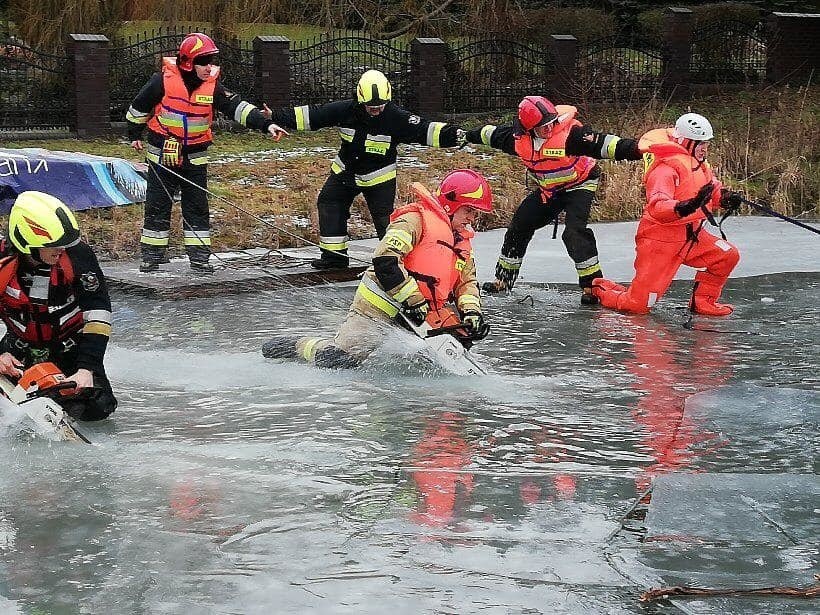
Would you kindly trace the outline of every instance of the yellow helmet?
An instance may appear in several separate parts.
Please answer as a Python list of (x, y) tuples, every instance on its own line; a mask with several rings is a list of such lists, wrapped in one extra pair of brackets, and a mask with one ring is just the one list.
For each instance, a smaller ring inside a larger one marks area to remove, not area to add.
[(376, 106), (385, 104), (391, 100), (392, 96), (392, 89), (390, 84), (385, 75), (380, 71), (371, 69), (365, 72), (361, 77), (358, 83), (357, 90), (357, 99), (359, 103), (371, 106)]
[(79, 226), (72, 212), (62, 201), (48, 194), (36, 191), (25, 191), (18, 195), (9, 215), (9, 230), (8, 237), (17, 250), (24, 254), (30, 255), (32, 249), (69, 247), (78, 244), (80, 237)]

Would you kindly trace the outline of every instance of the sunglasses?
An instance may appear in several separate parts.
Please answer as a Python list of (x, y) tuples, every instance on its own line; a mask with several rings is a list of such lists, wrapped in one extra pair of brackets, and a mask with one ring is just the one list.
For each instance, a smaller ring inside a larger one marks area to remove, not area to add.
[(216, 63), (217, 57), (214, 53), (213, 54), (200, 56), (194, 59), (193, 63), (194, 65), (203, 66), (212, 65)]

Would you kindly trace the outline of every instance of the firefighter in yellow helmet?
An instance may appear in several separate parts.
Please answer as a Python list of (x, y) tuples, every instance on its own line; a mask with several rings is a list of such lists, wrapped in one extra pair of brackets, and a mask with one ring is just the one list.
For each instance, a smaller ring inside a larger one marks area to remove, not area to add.
[(382, 72), (370, 69), (363, 73), (357, 84), (355, 98), (335, 101), (320, 105), (304, 105), (272, 111), (272, 120), (283, 127), (303, 131), (310, 131), (328, 127), (338, 127), (342, 145), (331, 165), (330, 173), (318, 197), (319, 226), (321, 257), (311, 263), (316, 269), (348, 267), (348, 233), (347, 224), (353, 199), (361, 193), (367, 203), (379, 240), (384, 236), (393, 210), (396, 190), (397, 148), (399, 144), (415, 143), (435, 147), (451, 147), (463, 144), (464, 132), (455, 125), (428, 120), (394, 103), (392, 85)]
[(18, 196), (10, 212), (7, 236), (0, 243), (0, 317), (8, 330), (0, 342), (0, 373), (13, 379), (20, 377), (24, 369), (45, 361), (54, 362), (79, 389), (88, 389), (90, 394), (60, 402), (66, 412), (80, 420), (101, 420), (116, 410), (117, 403), (104, 369), (103, 360), (111, 330), (111, 305), (104, 277), (94, 252), (81, 240), (78, 224), (71, 210), (58, 199), (42, 192), (26, 191)]

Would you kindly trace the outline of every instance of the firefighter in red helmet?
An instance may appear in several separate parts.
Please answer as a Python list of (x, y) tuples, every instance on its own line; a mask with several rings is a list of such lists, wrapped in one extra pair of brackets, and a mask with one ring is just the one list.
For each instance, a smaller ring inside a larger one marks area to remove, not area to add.
[[(146, 195), (145, 218), (140, 241), (142, 261), (139, 271), (147, 273), (158, 270), (161, 263), (167, 262), (172, 198), (178, 188), (181, 192), (181, 200), (185, 248), (193, 271), (209, 274), (213, 269), (209, 262), (211, 243), (207, 194), (207, 151), (212, 142), (212, 127), (214, 112), (219, 111), (243, 125), (269, 134), (278, 140), (286, 132), (268, 118), (256, 107), (224, 87), (219, 80), (220, 68), (217, 62), (219, 50), (213, 40), (205, 34), (193, 33), (183, 38), (177, 57), (163, 57), (162, 71), (153, 75), (136, 96), (127, 112), (128, 137), (134, 149), (145, 152), (149, 167)], [(147, 147), (143, 147), (142, 134), (147, 125), (148, 130)]]
[[(353, 300), (348, 317), (332, 340), (315, 337), (292, 338), (275, 337), (263, 346), (263, 355), (275, 358), (303, 358), (324, 367), (352, 366), (363, 360), (384, 340), (385, 328), (373, 325), (395, 323), (400, 312), (418, 326), (426, 321), (434, 328), (462, 322), (465, 326), (462, 338), (466, 346), (487, 336), (490, 330), (482, 314), (471, 241), (474, 234), (472, 226), (479, 212), (492, 212), (492, 192), (485, 178), (472, 170), (460, 169), (445, 175), (434, 196), (421, 183), (411, 185), (417, 200), (394, 211), (384, 236), (374, 252), (373, 264), (365, 273)], [(454, 302), (458, 315), (448, 306)]]
[(496, 268), (496, 280), (483, 284), (484, 292), (494, 293), (510, 291), (517, 279), (527, 247), (535, 231), (556, 220), (563, 210), (565, 216), (565, 228), (562, 239), (574, 263), (583, 292), (581, 302), (585, 304), (598, 303), (591, 291), (592, 280), (602, 276), (595, 237), (592, 230), (587, 226), (600, 175), (595, 159), (638, 160), (641, 156), (635, 140), (595, 131), (576, 120), (577, 110), (574, 106), (554, 104), (543, 96), (526, 96), (519, 105), (516, 122), (502, 126), (488, 125), (467, 131), (467, 142), (489, 146), (519, 157), (537, 186), (519, 205), (507, 230)]

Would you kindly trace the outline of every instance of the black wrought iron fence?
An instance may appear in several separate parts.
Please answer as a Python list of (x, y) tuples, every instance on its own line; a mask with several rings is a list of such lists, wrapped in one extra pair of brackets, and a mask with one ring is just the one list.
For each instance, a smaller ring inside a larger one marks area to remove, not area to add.
[(393, 88), (393, 101), (406, 105), (413, 103), (407, 99), (410, 68), (410, 53), (408, 45), (401, 41), (384, 41), (358, 36), (341, 36), (325, 35), (307, 40), (293, 42), (290, 47), (291, 91), (294, 104), (319, 104), (355, 96), (355, 87), (362, 73), (369, 69), (379, 70), (387, 76)]
[(545, 92), (549, 81), (555, 75), (555, 67), (545, 47), (525, 44), (510, 40), (490, 39), (461, 41), (451, 46), (445, 67), (444, 106), (446, 112), (454, 113), (468, 111), (489, 111), (514, 109), (525, 95)]
[(71, 78), (69, 57), (47, 54), (33, 49), (8, 36), (0, 42), (0, 129), (29, 130), (71, 130), (74, 116), (74, 100), (70, 88)]
[[(112, 121), (122, 121), (129, 106), (141, 87), (148, 81), (152, 74), (160, 70), (162, 56), (176, 56), (180, 44), (185, 35), (189, 33), (190, 29), (169, 32), (158, 34), (154, 31), (119, 41), (120, 46), (116, 46), (111, 49), (110, 89), (110, 116)], [(246, 100), (255, 101), (255, 88), (253, 51), (249, 42), (229, 41), (216, 41), (220, 51), (221, 81), (227, 88), (237, 90)]]
[(695, 82), (704, 83), (759, 83), (766, 77), (766, 63), (767, 47), (762, 23), (754, 26), (738, 21), (726, 20), (710, 24), (698, 30), (693, 38), (690, 72), (690, 79)]
[(635, 36), (616, 35), (599, 39), (579, 48), (578, 61), (575, 80), (578, 91), (579, 100), (586, 102), (615, 102), (620, 103), (636, 100), (646, 100), (657, 94), (663, 85), (664, 51), (650, 40)]

